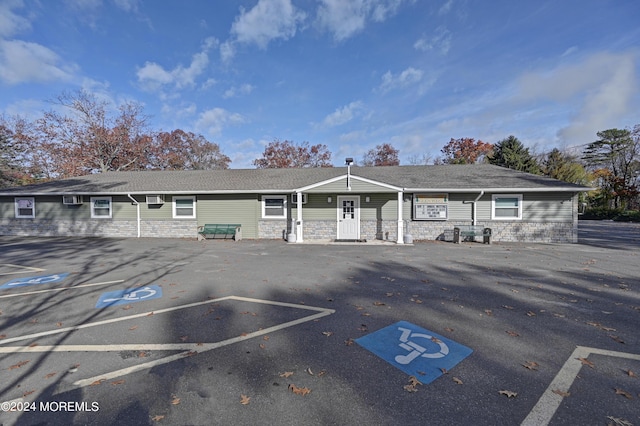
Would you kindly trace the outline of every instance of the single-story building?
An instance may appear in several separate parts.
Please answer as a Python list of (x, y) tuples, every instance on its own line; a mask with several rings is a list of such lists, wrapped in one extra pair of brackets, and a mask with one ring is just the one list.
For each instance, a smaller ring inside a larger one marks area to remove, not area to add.
[(239, 169), (196, 171), (164, 171), (108, 172), (19, 187), (0, 189), (0, 235), (197, 238), (197, 228), (206, 224), (241, 224), (242, 239), (280, 239), (295, 235), (295, 242), (315, 240), (387, 240), (402, 243), (407, 240), (440, 240), (457, 225), (480, 225), (491, 228), (493, 241), (515, 241), (569, 243), (577, 242), (578, 193), (590, 188), (496, 166), (483, 165), (450, 165), (284, 169)]

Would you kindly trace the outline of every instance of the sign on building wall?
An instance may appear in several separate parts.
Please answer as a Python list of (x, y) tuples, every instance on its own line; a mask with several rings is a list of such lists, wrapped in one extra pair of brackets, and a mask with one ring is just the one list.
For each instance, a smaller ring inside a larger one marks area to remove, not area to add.
[(413, 220), (446, 220), (448, 217), (448, 194), (438, 193), (429, 193), (425, 194), (414, 194), (413, 204), (414, 210)]

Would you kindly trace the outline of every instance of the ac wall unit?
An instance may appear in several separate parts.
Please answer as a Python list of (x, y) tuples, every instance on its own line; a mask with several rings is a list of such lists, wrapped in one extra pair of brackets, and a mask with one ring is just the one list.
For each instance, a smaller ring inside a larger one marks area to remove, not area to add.
[(84, 202), (82, 196), (78, 195), (63, 195), (63, 204), (66, 205), (80, 205)]
[(160, 195), (147, 195), (146, 198), (146, 203), (149, 204), (164, 204), (164, 201), (162, 196)]

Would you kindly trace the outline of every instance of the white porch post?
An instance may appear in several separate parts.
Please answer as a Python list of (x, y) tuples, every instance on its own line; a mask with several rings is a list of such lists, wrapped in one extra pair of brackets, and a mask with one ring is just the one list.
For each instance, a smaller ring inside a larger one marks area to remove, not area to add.
[(297, 236), (296, 239), (296, 243), (303, 243), (303, 229), (302, 208), (303, 204), (302, 203), (302, 192), (296, 192), (297, 197), (296, 212), (297, 210), (296, 232)]
[(397, 244), (403, 244), (404, 237), (403, 234), (403, 192), (399, 190), (398, 194), (397, 219)]

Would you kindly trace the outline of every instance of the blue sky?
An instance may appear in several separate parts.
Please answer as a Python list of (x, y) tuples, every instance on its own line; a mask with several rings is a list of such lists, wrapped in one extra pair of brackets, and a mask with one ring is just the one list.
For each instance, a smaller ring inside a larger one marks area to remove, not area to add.
[(47, 101), (67, 90), (87, 89), (115, 105), (127, 100), (143, 103), (153, 129), (193, 131), (220, 145), (234, 168), (249, 168), (267, 144), (276, 138), (329, 146), (335, 165), (343, 165), (345, 156), (360, 159), (367, 150), (381, 143), (390, 143), (400, 150), (401, 165), (426, 155), (434, 158), (451, 138), (469, 137), (493, 143), (513, 134), (537, 153), (594, 142), (598, 130), (640, 124), (640, 3), (636, 0), (433, 0), (50, 0), (0, 0), (0, 114), (33, 117), (52, 107)]

